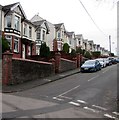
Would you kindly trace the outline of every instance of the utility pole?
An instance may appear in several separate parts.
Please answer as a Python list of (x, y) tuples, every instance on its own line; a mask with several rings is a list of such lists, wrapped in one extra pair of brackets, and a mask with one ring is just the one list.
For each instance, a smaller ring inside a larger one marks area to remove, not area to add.
[(110, 55), (111, 53), (111, 35), (109, 35), (109, 43)]

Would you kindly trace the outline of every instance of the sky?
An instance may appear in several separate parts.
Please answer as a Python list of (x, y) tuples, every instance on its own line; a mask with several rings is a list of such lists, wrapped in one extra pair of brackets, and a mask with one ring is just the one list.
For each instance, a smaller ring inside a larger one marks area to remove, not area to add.
[[(83, 34), (84, 39), (93, 40), (95, 44), (99, 44), (106, 49), (110, 50), (109, 49), (109, 35), (111, 35), (111, 51), (116, 54), (117, 44), (117, 7), (116, 2), (117, 0), (71, 0), (17, 0), (0, 0), (0, 4), (3, 5), (12, 4), (10, 3), (20, 2), (21, 6), (22, 6), (25, 13), (28, 19), (30, 20), (34, 15), (39, 14), (39, 16), (54, 24), (60, 23), (64, 23), (66, 30), (70, 32), (70, 31), (74, 31), (76, 35), (77, 34)], [(92, 18), (93, 20), (93, 22), (81, 4), (80, 1), (81, 1)]]

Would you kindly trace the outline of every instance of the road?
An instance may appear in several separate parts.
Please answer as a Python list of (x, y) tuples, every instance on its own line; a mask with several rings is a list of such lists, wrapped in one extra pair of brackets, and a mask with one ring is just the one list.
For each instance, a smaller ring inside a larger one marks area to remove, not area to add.
[(117, 119), (119, 115), (117, 111), (117, 100), (116, 102), (117, 94), (117, 65), (113, 65), (103, 69), (100, 71), (93, 73), (78, 73), (74, 75), (47, 84), (27, 90), (20, 92), (8, 94), (2, 94), (2, 107), (3, 115), (2, 113), (3, 118), (56, 118), (113, 118)]

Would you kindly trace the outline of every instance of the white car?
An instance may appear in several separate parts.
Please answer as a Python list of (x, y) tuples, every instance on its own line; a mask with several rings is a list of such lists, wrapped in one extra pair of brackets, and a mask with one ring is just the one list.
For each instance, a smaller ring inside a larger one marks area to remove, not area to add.
[(106, 67), (106, 60), (102, 58), (99, 58), (95, 60), (98, 60), (100, 63), (102, 68)]

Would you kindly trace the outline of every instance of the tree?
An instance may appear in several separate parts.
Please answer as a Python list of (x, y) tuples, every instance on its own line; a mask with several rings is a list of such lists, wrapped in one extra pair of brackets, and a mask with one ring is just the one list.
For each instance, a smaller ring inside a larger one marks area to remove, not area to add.
[(2, 42), (2, 53), (3, 53), (8, 50), (10, 50), (10, 47), (8, 41), (4, 38), (3, 37), (1, 38)]
[(83, 53), (83, 49), (82, 51), (81, 47), (77, 47), (76, 52), (77, 53), (83, 54), (81, 53)]
[(84, 54), (84, 58), (85, 57), (89, 59), (91, 59), (92, 56), (90, 52), (88, 51), (87, 50)]
[(71, 56), (74, 57), (76, 56), (76, 52), (75, 49), (72, 49), (71, 52)]
[(96, 58), (100, 57), (101, 53), (100, 51), (94, 51), (96, 52), (92, 52), (92, 56)]
[(49, 57), (50, 55), (50, 50), (48, 46), (47, 46), (45, 42), (42, 44), (41, 43), (40, 52), (40, 56), (43, 57)]
[(63, 48), (63, 52), (68, 53), (69, 53), (69, 48), (71, 47), (67, 44), (69, 43), (64, 43)]

